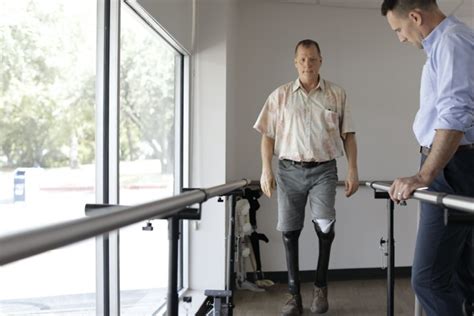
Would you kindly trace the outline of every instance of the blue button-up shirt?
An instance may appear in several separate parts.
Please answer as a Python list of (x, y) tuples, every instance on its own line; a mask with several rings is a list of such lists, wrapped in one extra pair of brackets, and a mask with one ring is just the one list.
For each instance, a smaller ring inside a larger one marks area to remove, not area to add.
[(420, 145), (430, 147), (433, 142), (436, 130), (440, 129), (461, 131), (465, 133), (460, 144), (469, 144), (474, 143), (474, 31), (454, 17), (447, 17), (423, 40), (422, 44), (427, 55), (427, 59), (422, 74), (420, 96), (420, 107), (415, 119), (413, 126), (414, 133)]

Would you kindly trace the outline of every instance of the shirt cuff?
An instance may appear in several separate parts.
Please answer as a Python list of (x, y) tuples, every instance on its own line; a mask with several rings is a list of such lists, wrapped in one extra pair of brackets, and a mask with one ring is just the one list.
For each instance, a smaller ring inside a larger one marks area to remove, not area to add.
[(347, 135), (347, 134), (351, 133), (355, 133), (353, 134), (357, 133), (353, 130), (349, 130), (341, 132), (341, 134), (340, 135), (343, 140), (345, 140)]
[(257, 131), (263, 135), (264, 135), (270, 138), (274, 139), (276, 137), (273, 134), (268, 132), (268, 131), (257, 125), (254, 125), (253, 128)]
[(434, 126), (435, 131), (436, 130), (440, 129), (445, 130), (455, 130), (464, 132), (471, 126), (468, 126), (464, 123), (454, 118), (439, 118)]

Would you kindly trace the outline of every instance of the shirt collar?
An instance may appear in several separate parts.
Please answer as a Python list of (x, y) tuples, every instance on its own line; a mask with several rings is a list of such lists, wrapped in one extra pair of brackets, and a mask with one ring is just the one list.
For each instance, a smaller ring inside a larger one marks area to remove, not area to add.
[(438, 42), (441, 37), (441, 36), (448, 27), (454, 23), (456, 23), (457, 19), (456, 18), (452, 16), (447, 16), (441, 23), (437, 25), (427, 37), (422, 40), (422, 44), (425, 51), (427, 55), (430, 55), (433, 46)]
[[(293, 93), (297, 91), (298, 89), (302, 88), (301, 83), (298, 77), (294, 82), (292, 87), (292, 91)], [(323, 92), (325, 87), (324, 81), (321, 76), (320, 74), (319, 77), (319, 81), (318, 86), (313, 90), (321, 89)]]

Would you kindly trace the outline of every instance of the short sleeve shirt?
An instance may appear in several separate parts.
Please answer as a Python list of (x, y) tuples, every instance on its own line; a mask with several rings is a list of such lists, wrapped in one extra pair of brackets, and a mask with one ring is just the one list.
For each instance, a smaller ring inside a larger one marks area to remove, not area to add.
[(267, 99), (254, 126), (256, 130), (274, 140), (274, 154), (280, 159), (288, 159), (296, 161), (315, 161), (320, 162), (332, 160), (343, 155), (343, 139), (347, 133), (355, 132), (351, 116), (351, 110), (346, 101), (346, 95), (343, 89), (330, 81), (320, 78), (320, 83), (318, 87), (307, 93), (300, 83), (299, 79), (281, 86), (272, 92)]

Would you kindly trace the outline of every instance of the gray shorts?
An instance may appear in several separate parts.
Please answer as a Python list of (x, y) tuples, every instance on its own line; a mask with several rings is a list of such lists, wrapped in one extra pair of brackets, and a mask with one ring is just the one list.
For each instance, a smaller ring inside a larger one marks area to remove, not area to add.
[(337, 181), (338, 181), (337, 172), (336, 160), (332, 160), (312, 168), (305, 168), (290, 161), (280, 160), (278, 164), (278, 168), (276, 176), (278, 201), (278, 219), (277, 230), (282, 231), (292, 231), (302, 229), (304, 225), (305, 207), (309, 196), (309, 198), (312, 220), (322, 219), (335, 220), (335, 201)]

